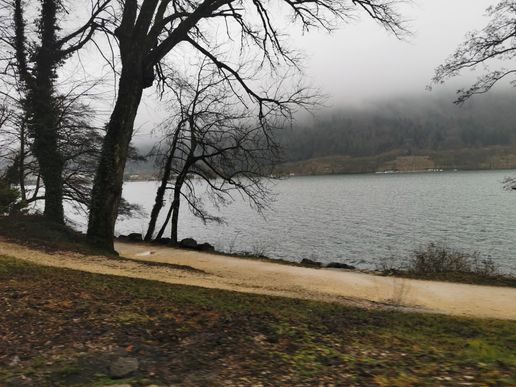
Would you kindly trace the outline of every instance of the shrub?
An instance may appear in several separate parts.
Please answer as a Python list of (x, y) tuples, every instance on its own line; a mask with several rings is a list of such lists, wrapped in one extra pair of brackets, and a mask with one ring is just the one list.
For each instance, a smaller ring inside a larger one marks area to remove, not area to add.
[(405, 268), (400, 257), (392, 252), (390, 247), (388, 247), (390, 253), (377, 259), (375, 263), (375, 267), (376, 271), (380, 272), (386, 275), (393, 275), (402, 272)]
[(408, 271), (415, 274), (457, 273), (468, 273), (488, 276), (496, 274), (497, 270), (496, 264), (490, 257), (486, 258), (481, 258), (479, 252), (474, 252), (470, 253), (451, 249), (445, 245), (439, 244), (431, 243), (414, 251), (408, 263)]
[(18, 190), (14, 188), (12, 188), (9, 184), (4, 181), (0, 179), (0, 215), (5, 215), (11, 213), (18, 208), (17, 203), (19, 199), (20, 194)]

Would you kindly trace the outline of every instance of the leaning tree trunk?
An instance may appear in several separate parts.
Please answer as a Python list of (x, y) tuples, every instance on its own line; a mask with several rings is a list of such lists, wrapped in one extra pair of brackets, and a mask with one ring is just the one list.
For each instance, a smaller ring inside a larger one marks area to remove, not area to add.
[(181, 191), (184, 181), (184, 177), (182, 172), (177, 178), (175, 183), (174, 190), (174, 195), (173, 200), (164, 222), (155, 239), (161, 239), (168, 224), (172, 217), (171, 226), (171, 244), (177, 244), (178, 240), (178, 224), (180, 203)]
[(188, 167), (183, 167), (183, 169), (176, 179), (174, 186), (174, 195), (172, 203), (168, 212), (165, 220), (160, 230), (157, 235), (156, 239), (161, 239), (168, 224), (168, 223), (172, 217), (171, 228), (171, 244), (177, 244), (178, 240), (178, 223), (180, 203), (181, 191), (183, 185), (185, 180)]
[(135, 119), (142, 96), (143, 88), (141, 65), (136, 59), (134, 64), (124, 64), (119, 84), (118, 96), (114, 110), (109, 121), (93, 186), (88, 227), (88, 236), (92, 242), (105, 249), (114, 250), (113, 241), (115, 224), (118, 213), (118, 206), (121, 198), (124, 172)]
[[(164, 166), (163, 173), (160, 186), (157, 191), (154, 205), (151, 213), (151, 217), (149, 223), (148, 229), (144, 239), (146, 241), (152, 240), (156, 225), (159, 214), (163, 206), (164, 200), (163, 200), (171, 174), (172, 165), (179, 135), (180, 131), (179, 125), (174, 136), (172, 144), (170, 148), (169, 153)], [(164, 234), (160, 230), (161, 235)], [(159, 235), (158, 239), (162, 237)]]
[(175, 187), (174, 192), (174, 197), (172, 205), (172, 209), (171, 232), (171, 244), (178, 244), (178, 222), (179, 218), (180, 200), (181, 196), (182, 182), (180, 182), (178, 186)]
[[(144, 238), (145, 241), (151, 241), (156, 227), (157, 220), (163, 206), (164, 201), (164, 197), (168, 183), (168, 180), (170, 173), (168, 171), (168, 175), (166, 178), (167, 172), (165, 172), (165, 175), (163, 176), (161, 184), (156, 193), (155, 203), (151, 212), (151, 215), (147, 231)], [(165, 171), (170, 170), (170, 168), (166, 168)]]
[(173, 209), (172, 205), (171, 205), (168, 212), (164, 222), (163, 223), (161, 228), (157, 234), (156, 236), (156, 240), (158, 240), (162, 238), (172, 214)]
[(195, 140), (194, 127), (193, 123), (190, 117), (190, 147), (185, 165), (183, 167), (180, 174), (177, 176), (176, 181), (174, 187), (174, 196), (173, 201), (171, 207), (172, 212), (171, 231), (171, 243), (176, 244), (178, 243), (178, 225), (180, 204), (181, 194), (182, 188), (189, 172), (191, 167), (195, 164), (195, 160), (194, 156), (197, 145), (197, 141)]

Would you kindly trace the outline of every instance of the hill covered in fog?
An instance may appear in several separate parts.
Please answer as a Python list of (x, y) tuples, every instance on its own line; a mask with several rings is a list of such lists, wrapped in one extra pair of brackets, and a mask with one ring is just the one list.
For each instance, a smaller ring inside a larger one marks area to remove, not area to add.
[(404, 98), (375, 102), (361, 108), (343, 108), (315, 116), (310, 122), (298, 125), (282, 133), (281, 140), (285, 150), (286, 163), (279, 168), (281, 173), (311, 174), (332, 173), (360, 173), (397, 169), (403, 171), (433, 169), (495, 169), (516, 167), (516, 95), (508, 92), (478, 97), (461, 106), (452, 105), (449, 98), (429, 96), (414, 98)]

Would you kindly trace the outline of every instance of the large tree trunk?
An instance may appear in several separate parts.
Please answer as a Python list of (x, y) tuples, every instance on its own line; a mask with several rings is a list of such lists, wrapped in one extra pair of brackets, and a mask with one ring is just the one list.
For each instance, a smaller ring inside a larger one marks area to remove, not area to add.
[(114, 110), (109, 121), (93, 186), (88, 229), (88, 236), (92, 242), (107, 250), (114, 250), (113, 242), (114, 234), (114, 229), (118, 211), (118, 207), (122, 192), (124, 171), (130, 142), (132, 136), (135, 119), (142, 96), (143, 88), (141, 62), (135, 59), (133, 64), (124, 63), (122, 74), (120, 79), (118, 96)]
[(37, 51), (36, 56), (35, 78), (29, 102), (32, 106), (30, 120), (31, 131), (34, 138), (34, 153), (38, 161), (45, 188), (45, 205), (44, 216), (57, 223), (64, 223), (63, 198), (63, 180), (62, 176), (64, 165), (64, 161), (59, 149), (58, 140), (58, 116), (56, 104), (54, 98), (54, 82), (57, 76), (55, 71), (59, 61), (56, 51), (57, 31), (57, 5), (55, 0), (42, 0), (40, 29), (41, 39), (41, 45)]
[[(13, 19), (15, 28), (15, 35), (14, 44), (16, 55), (17, 70), (25, 96), (24, 109), (27, 116), (27, 124), (30, 135), (34, 138), (33, 152), (39, 164), (40, 172), (45, 188), (45, 203), (44, 216), (57, 223), (64, 223), (63, 198), (63, 178), (64, 160), (59, 149), (58, 124), (58, 115), (55, 97), (55, 90), (56, 70), (62, 58), (57, 45), (57, 14), (58, 4), (56, 0), (42, 0), (41, 5), (41, 15), (38, 26), (42, 44), (36, 49), (34, 59), (35, 65), (31, 74), (27, 61), (27, 42), (25, 32), (25, 24), (22, 0), (15, 0), (14, 5)], [(24, 130), (22, 127), (21, 138), (22, 145), (20, 162), (23, 163), (24, 155)], [(23, 164), (21, 164), (20, 183), (24, 178)], [(23, 193), (24, 199), (26, 199), (25, 191)]]
[(45, 188), (45, 203), (44, 216), (51, 221), (64, 224), (63, 195), (63, 180), (62, 176), (63, 172), (64, 164), (63, 158), (57, 148), (57, 139), (56, 133), (46, 127), (41, 126), (37, 125), (34, 146), (34, 151), (40, 167), (40, 172)]
[(33, 148), (34, 154), (37, 159), (40, 168), (40, 172), (45, 188), (45, 205), (44, 214), (46, 218), (55, 222), (64, 224), (63, 197), (63, 178), (64, 160), (59, 149), (57, 127), (57, 115), (53, 101), (53, 90), (52, 83), (46, 78), (45, 71), (39, 70), (38, 75), (36, 89), (33, 95), (32, 106), (32, 115), (30, 125), (32, 134), (34, 138)]

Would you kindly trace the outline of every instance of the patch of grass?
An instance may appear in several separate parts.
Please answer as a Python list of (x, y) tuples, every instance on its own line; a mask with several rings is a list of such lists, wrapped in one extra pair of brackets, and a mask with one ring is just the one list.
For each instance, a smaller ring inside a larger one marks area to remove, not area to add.
[(128, 311), (124, 311), (124, 312), (114, 316), (114, 319), (124, 324), (140, 323), (144, 323), (150, 320), (150, 316), (140, 313), (136, 313)]
[[(107, 374), (107, 366), (113, 357), (122, 355), (137, 358), (140, 363), (139, 371), (127, 381), (135, 385), (162, 384), (195, 385), (248, 385), (263, 382), (278, 385), (315, 385), (329, 383), (361, 385), (455, 385), (473, 381), (480, 385), (516, 385), (516, 322), (468, 319), (380, 310), (368, 310), (327, 303), (244, 294), (72, 271), (38, 266), (0, 256), (0, 324), (4, 338), (0, 350), (0, 385), (20, 385), (24, 376), (35, 385), (103, 385), (114, 383)], [(21, 360), (15, 367), (9, 365), (15, 355)]]

